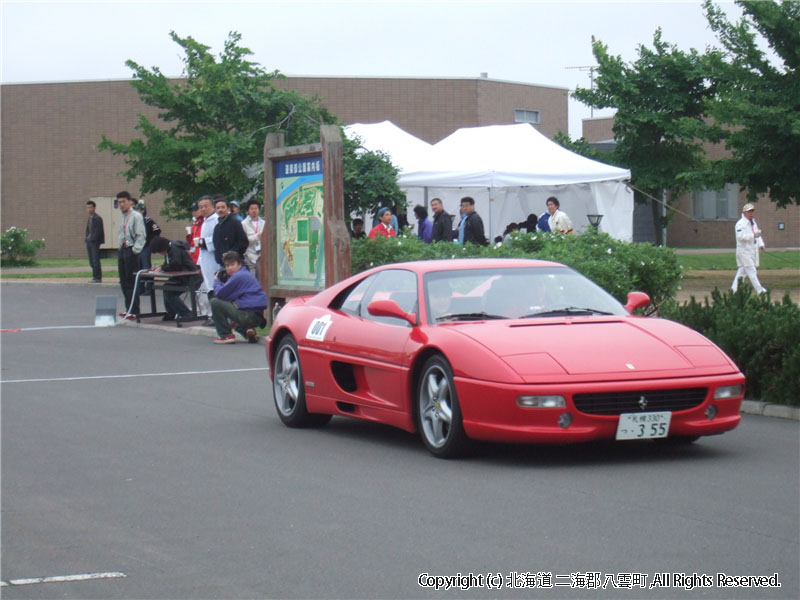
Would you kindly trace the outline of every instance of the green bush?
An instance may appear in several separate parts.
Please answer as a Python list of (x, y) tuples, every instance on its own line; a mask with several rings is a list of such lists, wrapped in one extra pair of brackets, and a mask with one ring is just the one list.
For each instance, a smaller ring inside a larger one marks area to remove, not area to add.
[(29, 240), (27, 229), (10, 226), (0, 237), (0, 246), (1, 250), (0, 259), (4, 267), (21, 266), (27, 266), (35, 263), (35, 255), (37, 251), (45, 246), (45, 239)]
[(680, 305), (673, 301), (663, 304), (659, 309), (660, 315), (682, 323), (700, 332), (713, 341), (734, 361), (747, 378), (747, 397), (772, 403), (800, 405), (800, 346), (797, 342), (800, 337), (800, 310), (787, 293), (781, 302), (773, 302), (767, 294), (756, 296), (748, 286), (742, 286), (735, 294), (729, 291), (723, 293), (716, 289), (711, 293), (711, 301), (707, 297), (702, 304), (692, 298), (690, 302)]
[(508, 242), (493, 246), (460, 245), (446, 242), (430, 244), (423, 243), (414, 236), (402, 235), (397, 238), (387, 238), (354, 240), (351, 247), (352, 271), (356, 273), (375, 266), (406, 261), (477, 257), (508, 258), (533, 258), (558, 262), (567, 265), (591, 279), (624, 304), (629, 291), (642, 291), (648, 294), (654, 307), (675, 295), (683, 272), (672, 249), (645, 244), (628, 244), (603, 233), (590, 232), (585, 234), (571, 235), (513, 233)]

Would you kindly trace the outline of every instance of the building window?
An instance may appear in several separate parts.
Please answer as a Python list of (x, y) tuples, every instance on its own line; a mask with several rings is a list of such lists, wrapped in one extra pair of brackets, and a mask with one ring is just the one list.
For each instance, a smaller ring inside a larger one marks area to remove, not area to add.
[(516, 109), (514, 112), (515, 119), (515, 123), (523, 123), (540, 124), (540, 115), (539, 111), (531, 110), (526, 110)]
[(738, 184), (726, 184), (724, 188), (715, 190), (695, 190), (692, 194), (692, 212), (695, 219), (701, 221), (736, 221), (739, 217), (738, 204), (739, 188)]

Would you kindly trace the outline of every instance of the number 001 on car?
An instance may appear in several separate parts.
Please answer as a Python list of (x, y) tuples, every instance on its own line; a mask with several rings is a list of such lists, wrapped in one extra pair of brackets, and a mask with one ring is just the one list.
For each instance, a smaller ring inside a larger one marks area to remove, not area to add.
[(671, 412), (667, 411), (661, 412), (637, 413), (624, 413), (620, 414), (616, 436), (616, 440), (665, 438), (668, 434), (671, 416)]

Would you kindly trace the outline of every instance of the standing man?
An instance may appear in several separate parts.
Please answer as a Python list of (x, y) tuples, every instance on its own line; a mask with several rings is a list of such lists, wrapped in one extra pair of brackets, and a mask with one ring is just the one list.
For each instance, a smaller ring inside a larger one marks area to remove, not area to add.
[(351, 238), (356, 239), (360, 239), (366, 237), (366, 232), (363, 231), (364, 223), (363, 219), (359, 218), (355, 218), (352, 222)]
[(240, 213), (240, 205), (239, 201), (235, 200), (231, 200), (229, 204), (230, 209), (233, 217), (237, 220), (241, 222), (244, 220), (244, 216)]
[(377, 213), (378, 220), (379, 220), (378, 224), (373, 227), (369, 234), (369, 238), (373, 240), (377, 237), (396, 237), (396, 230), (392, 225), (392, 211), (387, 207), (381, 207)]
[(260, 276), (259, 265), (261, 249), (261, 237), (263, 233), (265, 221), (259, 215), (259, 204), (254, 198), (248, 202), (246, 209), (247, 211), (247, 217), (241, 222), (248, 241), (248, 246), (244, 256), (245, 264), (253, 275), (260, 281)]
[(552, 196), (545, 201), (549, 215), (547, 223), (552, 233), (556, 233), (569, 234), (573, 233), (573, 227), (570, 219), (567, 214), (560, 210), (560, 202), (556, 197)]
[(433, 213), (433, 223), (431, 237), (432, 242), (443, 241), (453, 242), (452, 221), (452, 216), (443, 209), (442, 201), (438, 198), (434, 198), (431, 202), (431, 209)]
[(138, 256), (145, 245), (146, 237), (143, 216), (133, 208), (134, 202), (127, 190), (117, 193), (116, 199), (122, 215), (118, 231), (119, 252), (118, 257), (118, 269), (125, 305), (125, 311), (119, 315), (132, 321), (140, 313), (139, 298), (135, 290), (136, 274), (139, 269)]
[(192, 225), (187, 227), (187, 231), (186, 240), (189, 247), (189, 253), (194, 263), (197, 264), (200, 256), (200, 250), (199, 246), (195, 245), (195, 239), (200, 239), (201, 235), (202, 225), (204, 219), (200, 211), (198, 201), (194, 201), (191, 208), (192, 214)]
[(431, 243), (432, 239), (432, 224), (428, 219), (428, 213), (426, 208), (421, 205), (416, 205), (413, 210), (418, 222), (417, 237), (425, 243)]
[(91, 283), (102, 283), (102, 270), (100, 260), (100, 246), (105, 243), (103, 219), (96, 212), (96, 203), (90, 199), (86, 205), (88, 216), (85, 234), (85, 238), (90, 266), (92, 269), (92, 278)]
[(214, 198), (214, 205), (218, 220), (213, 233), (213, 241), (215, 257), (217, 263), (222, 264), (222, 259), (223, 255), (232, 250), (238, 252), (243, 257), (249, 245), (248, 239), (242, 226), (242, 222), (237, 219), (234, 214), (230, 211), (230, 207), (227, 201), (223, 196), (219, 195)]
[(737, 272), (732, 283), (731, 289), (733, 293), (737, 291), (740, 279), (747, 275), (756, 293), (761, 294), (767, 291), (758, 280), (757, 271), (759, 264), (759, 251), (765, 247), (760, 230), (754, 219), (755, 206), (748, 202), (743, 208), (741, 217), (735, 226)]
[(200, 290), (209, 293), (213, 291), (214, 276), (221, 267), (217, 262), (214, 251), (213, 237), (213, 233), (218, 221), (218, 217), (214, 210), (214, 206), (210, 196), (204, 195), (199, 199), (198, 204), (200, 212), (203, 217), (203, 221), (199, 238), (195, 240), (195, 245), (200, 248), (200, 255), (198, 260), (203, 276), (203, 286)]
[(479, 245), (488, 245), (488, 241), (485, 236), (483, 223), (481, 218), (475, 210), (475, 200), (471, 197), (465, 197), (460, 200), (461, 214), (461, 219), (458, 231), (458, 241), (460, 244), (471, 243)]

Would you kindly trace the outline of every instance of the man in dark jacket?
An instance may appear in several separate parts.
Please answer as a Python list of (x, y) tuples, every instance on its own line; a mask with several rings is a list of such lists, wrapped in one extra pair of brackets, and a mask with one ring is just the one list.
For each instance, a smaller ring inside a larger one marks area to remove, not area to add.
[(249, 245), (249, 241), (240, 221), (235, 218), (230, 210), (230, 206), (224, 197), (220, 196), (215, 196), (214, 201), (215, 210), (218, 217), (218, 222), (213, 233), (213, 241), (215, 257), (218, 264), (223, 265), (223, 256), (230, 251), (234, 251), (239, 253), (243, 257)]
[(431, 202), (431, 209), (433, 213), (433, 222), (431, 236), (431, 242), (444, 241), (453, 242), (452, 221), (452, 216), (444, 211), (442, 201), (438, 198), (434, 198)]
[[(199, 269), (191, 257), (188, 244), (183, 241), (172, 241), (162, 236), (157, 236), (151, 243), (151, 253), (166, 256), (163, 264), (152, 269), (156, 272), (187, 272), (192, 274), (173, 278), (170, 282), (177, 285), (189, 287), (192, 294), (196, 291), (202, 280)], [(171, 290), (165, 287), (163, 294), (166, 314), (162, 319), (166, 321), (175, 320), (175, 318), (190, 317), (192, 313), (181, 298), (183, 292)]]
[(229, 251), (222, 257), (225, 271), (218, 273), (214, 281), (214, 296), (211, 300), (212, 318), (218, 335), (213, 342), (219, 344), (233, 344), (236, 340), (231, 328), (231, 322), (236, 323), (236, 330), (251, 343), (255, 343), (258, 337), (254, 328), (266, 325), (263, 314), (267, 307), (267, 297), (261, 286), (253, 274), (243, 267), (243, 259), (236, 251)]
[(96, 212), (96, 203), (90, 199), (86, 204), (88, 216), (85, 235), (85, 239), (90, 265), (92, 269), (92, 278), (91, 283), (102, 283), (102, 272), (100, 260), (100, 246), (105, 243), (103, 220)]
[(483, 223), (481, 218), (475, 210), (474, 199), (470, 197), (465, 197), (460, 200), (461, 208), (461, 219), (458, 230), (458, 242), (462, 244), (469, 243), (480, 245), (488, 245), (488, 241), (485, 236)]

